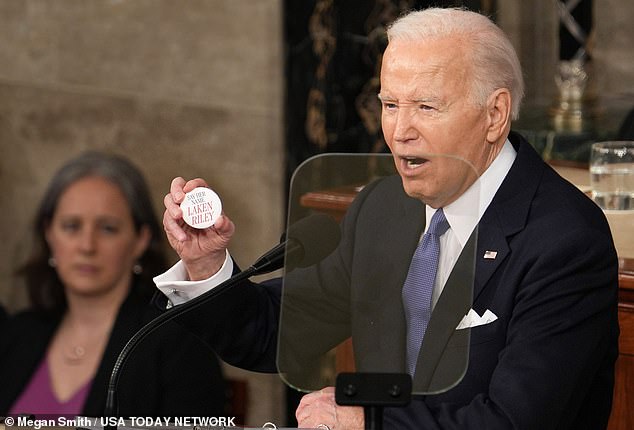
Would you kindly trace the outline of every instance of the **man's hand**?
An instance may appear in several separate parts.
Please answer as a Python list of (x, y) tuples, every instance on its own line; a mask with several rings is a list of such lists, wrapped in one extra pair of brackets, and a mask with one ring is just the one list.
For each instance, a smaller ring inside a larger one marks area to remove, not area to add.
[(328, 387), (321, 390), (305, 395), (301, 400), (296, 412), (296, 417), (298, 421), (298, 427), (303, 428), (311, 428), (337, 430), (364, 430), (364, 410), (360, 407), (340, 406), (335, 403), (335, 391), (334, 387)]
[(169, 244), (177, 253), (187, 269), (189, 280), (195, 281), (209, 278), (221, 268), (225, 260), (227, 247), (235, 230), (233, 222), (223, 214), (217, 220), (213, 226), (206, 229), (196, 229), (185, 224), (180, 206), (186, 193), (197, 187), (209, 187), (203, 179), (198, 178), (186, 182), (181, 176), (172, 180), (170, 191), (164, 198), (165, 209), (163, 220), (164, 227)]

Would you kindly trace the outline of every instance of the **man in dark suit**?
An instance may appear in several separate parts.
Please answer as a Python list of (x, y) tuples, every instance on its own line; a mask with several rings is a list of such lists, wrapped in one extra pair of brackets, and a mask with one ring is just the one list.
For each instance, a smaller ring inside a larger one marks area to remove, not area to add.
[[(508, 39), (490, 20), (478, 14), (458, 9), (430, 9), (408, 14), (392, 24), (381, 70), (382, 127), (399, 175), (379, 180), (365, 187), (350, 208), (342, 224), (342, 239), (337, 249), (320, 264), (288, 275), (305, 284), (309, 303), (300, 307), (302, 317), (281, 335), (306, 340), (294, 348), (301, 359), (352, 334), (357, 370), (405, 372), (412, 374), (417, 395), (408, 407), (385, 410), (385, 427), (397, 429), (605, 429), (610, 410), (618, 336), (617, 303), (617, 259), (606, 218), (594, 203), (553, 171), (522, 137), (510, 131), (511, 118), (517, 117), (523, 91), (520, 63)], [(184, 322), (207, 339), (227, 362), (254, 370), (275, 370), (280, 300), (280, 283), (252, 284), (246, 282), (220, 296), (206, 319), (200, 312)], [(193, 288), (211, 287), (231, 275), (234, 266), (226, 250), (235, 225), (224, 215), (211, 230), (197, 231), (184, 226), (179, 206), (184, 193), (206, 182), (176, 178), (165, 200), (164, 226), (170, 242), (183, 261), (155, 281), (176, 305), (197, 293), (177, 279), (191, 280)], [(296, 413), (300, 426), (339, 429), (363, 429), (363, 410), (335, 405), (332, 387), (305, 395)], [(426, 301), (428, 316), (409, 301), (418, 253), (428, 234), (436, 235), (434, 274)], [(417, 340), (410, 328), (425, 324), (424, 338)], [(319, 329), (302, 323), (322, 322)], [(472, 280), (467, 267), (476, 266)]]

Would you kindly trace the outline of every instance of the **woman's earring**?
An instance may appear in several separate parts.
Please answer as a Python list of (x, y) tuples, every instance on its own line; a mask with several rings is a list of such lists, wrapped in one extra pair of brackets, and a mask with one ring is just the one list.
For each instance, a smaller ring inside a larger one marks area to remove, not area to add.
[(55, 258), (51, 256), (51, 257), (48, 258), (48, 265), (53, 268), (55, 268), (57, 266), (57, 262)]
[(132, 270), (134, 274), (139, 275), (143, 272), (143, 268), (140, 263), (135, 263)]

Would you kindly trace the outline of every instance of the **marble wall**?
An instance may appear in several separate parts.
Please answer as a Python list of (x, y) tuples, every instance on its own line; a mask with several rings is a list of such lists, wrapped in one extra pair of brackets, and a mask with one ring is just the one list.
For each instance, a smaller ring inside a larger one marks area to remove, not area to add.
[[(50, 176), (65, 160), (85, 149), (104, 149), (124, 154), (141, 167), (149, 182), (157, 213), (162, 215), (162, 200), (173, 176), (204, 177), (221, 196), (226, 212), (231, 215), (238, 227), (232, 252), (245, 266), (279, 240), (284, 219), (282, 23), (281, 0), (236, 1), (232, 0), (197, 0), (182, 2), (167, 0), (109, 0), (89, 1), (0, 0), (0, 180), (6, 193), (0, 202), (0, 296), (3, 304), (14, 310), (22, 305), (22, 286), (11, 273), (23, 261), (30, 244), (30, 220)], [(279, 421), (283, 415), (282, 384), (276, 376), (251, 374), (227, 368), (229, 375), (250, 379), (249, 425), (260, 426), (267, 421)]]

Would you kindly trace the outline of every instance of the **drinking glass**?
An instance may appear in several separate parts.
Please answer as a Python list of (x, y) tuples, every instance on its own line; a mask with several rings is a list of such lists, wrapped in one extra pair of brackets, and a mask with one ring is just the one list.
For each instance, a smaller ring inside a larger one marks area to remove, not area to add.
[(603, 210), (634, 210), (634, 141), (610, 141), (608, 142), (597, 142), (592, 145), (590, 163), (590, 177), (592, 198)]

